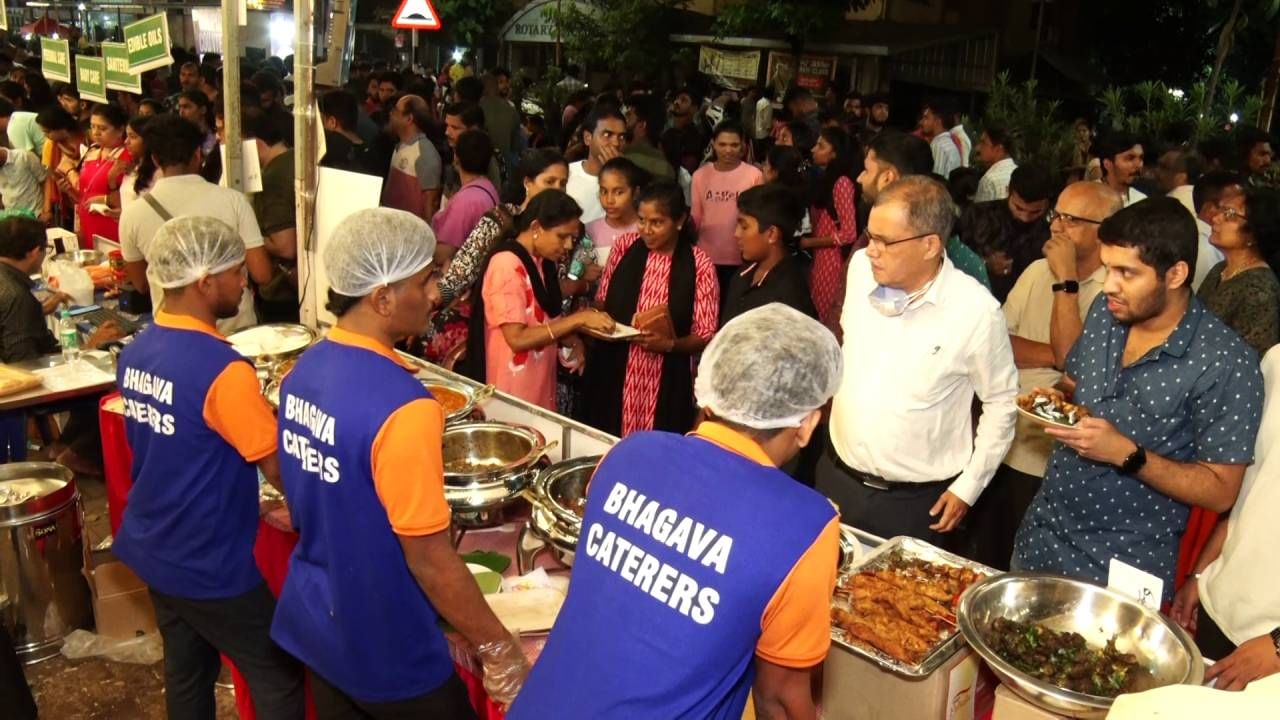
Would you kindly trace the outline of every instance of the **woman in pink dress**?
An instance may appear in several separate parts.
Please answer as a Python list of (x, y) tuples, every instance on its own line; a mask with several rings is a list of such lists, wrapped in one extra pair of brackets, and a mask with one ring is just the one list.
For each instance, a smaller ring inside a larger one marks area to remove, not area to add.
[(810, 215), (813, 233), (801, 240), (801, 247), (810, 250), (813, 256), (810, 278), (811, 295), (820, 320), (825, 324), (829, 323), (831, 311), (840, 287), (840, 272), (843, 266), (842, 246), (854, 243), (858, 234), (856, 217), (854, 180), (861, 171), (861, 156), (854, 142), (844, 130), (837, 128), (823, 128), (812, 152), (813, 163), (822, 170), (815, 188)]
[(556, 369), (561, 347), (567, 349), (562, 361), (580, 373), (585, 366), (583, 343), (577, 332), (584, 330), (607, 333), (613, 330), (614, 322), (605, 314), (591, 308), (561, 318), (561, 301), (556, 265), (567, 257), (581, 231), (581, 208), (561, 190), (545, 190), (534, 197), (514, 221), (515, 237), (501, 242), (485, 262), (478, 291), (474, 295), (466, 359), (469, 376), (482, 378), (504, 392), (555, 412)]
[(127, 118), (118, 106), (101, 104), (94, 107), (90, 122), (90, 140), (95, 143), (84, 156), (79, 173), (79, 188), (77, 210), (79, 225), (79, 242), (82, 248), (94, 248), (94, 235), (119, 242), (120, 185), (133, 159), (125, 146)]
[[(719, 287), (713, 262), (696, 246), (682, 191), (674, 182), (661, 181), (644, 188), (638, 197), (639, 235), (622, 238), (612, 247), (597, 293), (597, 302), (617, 321), (634, 324), (638, 315), (656, 316), (665, 307), (673, 335), (646, 331), (629, 343), (605, 342), (593, 344), (586, 380), (587, 422), (606, 432), (620, 436), (651, 429), (685, 433), (692, 428), (696, 415), (693, 394), (693, 362), (715, 333), (719, 303)], [(667, 323), (659, 320), (650, 330)]]

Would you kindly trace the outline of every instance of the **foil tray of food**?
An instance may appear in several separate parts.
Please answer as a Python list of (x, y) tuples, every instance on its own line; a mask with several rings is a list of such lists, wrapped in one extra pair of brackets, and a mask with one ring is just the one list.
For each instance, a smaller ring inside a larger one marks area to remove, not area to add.
[(1017, 408), (1020, 414), (1035, 423), (1048, 427), (1070, 428), (1075, 426), (1083, 419), (1090, 416), (1089, 410), (1083, 406), (1067, 402), (1060, 394), (1037, 390), (1018, 397), (1016, 401)]
[(993, 569), (945, 551), (916, 538), (900, 536), (889, 540), (846, 568), (839, 574), (831, 614), (833, 644), (905, 677), (920, 678), (930, 675), (954, 655), (965, 643), (957, 625), (956, 610), (960, 597), (969, 586), (996, 573)]

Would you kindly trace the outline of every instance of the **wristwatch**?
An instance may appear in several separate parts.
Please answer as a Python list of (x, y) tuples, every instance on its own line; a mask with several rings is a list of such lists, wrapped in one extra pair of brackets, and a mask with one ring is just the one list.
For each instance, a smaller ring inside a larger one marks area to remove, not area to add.
[(1069, 280), (1059, 283), (1054, 283), (1051, 287), (1052, 292), (1065, 292), (1069, 294), (1077, 294), (1079, 291), (1079, 282), (1075, 280)]
[(1118, 468), (1121, 473), (1127, 475), (1134, 475), (1142, 469), (1146, 463), (1147, 458), (1145, 449), (1140, 445), (1136, 445), (1136, 449), (1128, 456)]
[(1270, 636), (1276, 651), (1277, 656), (1280, 656), (1280, 627), (1277, 627), (1270, 632)]

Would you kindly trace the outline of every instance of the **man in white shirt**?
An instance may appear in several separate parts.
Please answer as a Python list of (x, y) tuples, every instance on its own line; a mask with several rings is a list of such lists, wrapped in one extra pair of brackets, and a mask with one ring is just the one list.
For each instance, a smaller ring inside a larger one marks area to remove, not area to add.
[(1156, 176), (1161, 191), (1180, 202), (1196, 220), (1198, 235), (1197, 261), (1192, 282), (1192, 291), (1197, 291), (1213, 266), (1224, 259), (1224, 254), (1210, 243), (1212, 213), (1202, 218), (1195, 201), (1195, 190), (1202, 176), (1203, 160), (1199, 154), (1187, 147), (1177, 147), (1162, 153), (1158, 161)]
[[(1067, 353), (1081, 333), (1088, 310), (1103, 287), (1107, 271), (1102, 265), (1098, 229), (1101, 222), (1123, 208), (1123, 199), (1111, 189), (1097, 182), (1076, 182), (1065, 189), (1049, 212), (1051, 236), (1042, 249), (1044, 257), (1032, 263), (1018, 278), (1003, 306), (1022, 394), (1037, 388), (1053, 388), (1060, 380)], [(1045, 474), (1054, 441), (1038, 426), (1019, 416), (1014, 443), (970, 516), (975, 551), (971, 557), (992, 567), (1008, 570), (1015, 534)]]
[(973, 144), (964, 127), (958, 120), (958, 112), (956, 124), (949, 131), (956, 143), (958, 147), (961, 163), (961, 167), (970, 167), (973, 150)]
[(604, 164), (613, 158), (621, 156), (625, 147), (626, 120), (619, 109), (607, 106), (597, 108), (588, 115), (581, 126), (582, 139), (588, 150), (588, 157), (584, 160), (572, 163), (569, 167), (569, 176), (566, 191), (582, 208), (581, 222), (585, 224), (604, 216), (604, 211), (599, 199), (599, 183), (598, 176)]
[[(220, 220), (238, 232), (246, 247), (246, 266), (253, 283), (264, 285), (272, 279), (273, 269), (252, 206), (241, 192), (209, 183), (198, 174), (203, 162), (201, 147), (203, 135), (196, 126), (173, 115), (164, 115), (151, 120), (145, 133), (146, 146), (163, 175), (149, 192), (123, 210), (120, 221), (120, 240), (129, 280), (140, 291), (151, 291), (153, 310), (159, 308), (164, 293), (158, 284), (150, 283), (147, 271), (148, 257), (153, 239), (160, 227), (170, 218), (191, 216), (210, 217)], [(218, 322), (218, 330), (224, 334), (257, 324), (252, 292), (245, 288), (237, 316)]]
[[(1013, 439), (1016, 414), (1017, 374), (1004, 318), (996, 301), (982, 285), (955, 268), (944, 252), (956, 213), (946, 187), (928, 177), (908, 176), (880, 190), (868, 222), (868, 247), (851, 258), (842, 317), (846, 370), (831, 413), (831, 447), (817, 465), (816, 487), (839, 505), (845, 523), (882, 536), (909, 535), (945, 546), (958, 546), (953, 532), (990, 480)], [(975, 394), (983, 403), (975, 438), (971, 411)]]
[(977, 148), (979, 161), (987, 168), (979, 183), (972, 202), (976, 203), (1007, 198), (1009, 193), (1009, 184), (1013, 171), (1018, 167), (1009, 152), (1010, 138), (1007, 131), (998, 127), (988, 127), (981, 133)]
[(1126, 207), (1147, 198), (1145, 194), (1132, 187), (1133, 182), (1142, 174), (1145, 153), (1143, 146), (1137, 136), (1125, 131), (1113, 131), (1098, 138), (1092, 147), (1100, 162), (1103, 183), (1109, 186), (1124, 197)]
[(1170, 617), (1195, 634), (1196, 642), (1204, 657), (1219, 661), (1206, 673), (1206, 679), (1216, 678), (1218, 689), (1239, 690), (1261, 678), (1280, 673), (1280, 583), (1264, 580), (1274, 572), (1276, 546), (1280, 546), (1280, 524), (1275, 521), (1275, 509), (1280, 501), (1280, 449), (1275, 446), (1280, 434), (1280, 348), (1272, 348), (1263, 358), (1261, 365), (1265, 386), (1265, 398), (1253, 464), (1245, 472), (1239, 495), (1228, 519), (1218, 523), (1194, 568), (1193, 575), (1176, 595)]
[(47, 175), (47, 169), (36, 155), (29, 151), (0, 147), (0, 194), (5, 210), (26, 210), (38, 216), (42, 209), (44, 197), (44, 185)]
[(933, 172), (945, 179), (949, 179), (952, 171), (963, 166), (959, 144), (954, 136), (948, 130), (952, 111), (941, 101), (933, 100), (924, 106), (919, 122), (920, 130), (929, 140), (934, 160)]

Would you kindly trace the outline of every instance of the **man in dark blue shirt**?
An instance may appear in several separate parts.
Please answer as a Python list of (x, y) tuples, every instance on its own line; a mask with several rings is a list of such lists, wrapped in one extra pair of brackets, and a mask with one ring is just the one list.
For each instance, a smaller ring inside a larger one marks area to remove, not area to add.
[[(1074, 399), (1093, 413), (1070, 429), (1046, 429), (1057, 441), (1044, 484), (1018, 531), (1013, 569), (1051, 571), (1104, 583), (1112, 557), (1163, 579), (1165, 602), (1172, 598), (1178, 547), (1192, 505), (1223, 513), (1235, 503), (1245, 468), (1252, 462), (1264, 391), (1256, 355), (1190, 293), (1190, 280), (1199, 241), (1193, 220), (1175, 199), (1153, 198), (1127, 208), (1107, 219), (1099, 228), (1102, 261), (1108, 270), (1103, 292), (1090, 311), (1081, 336), (1067, 358), (1066, 373), (1076, 383)], [(1054, 291), (1075, 292), (1069, 286)]]

